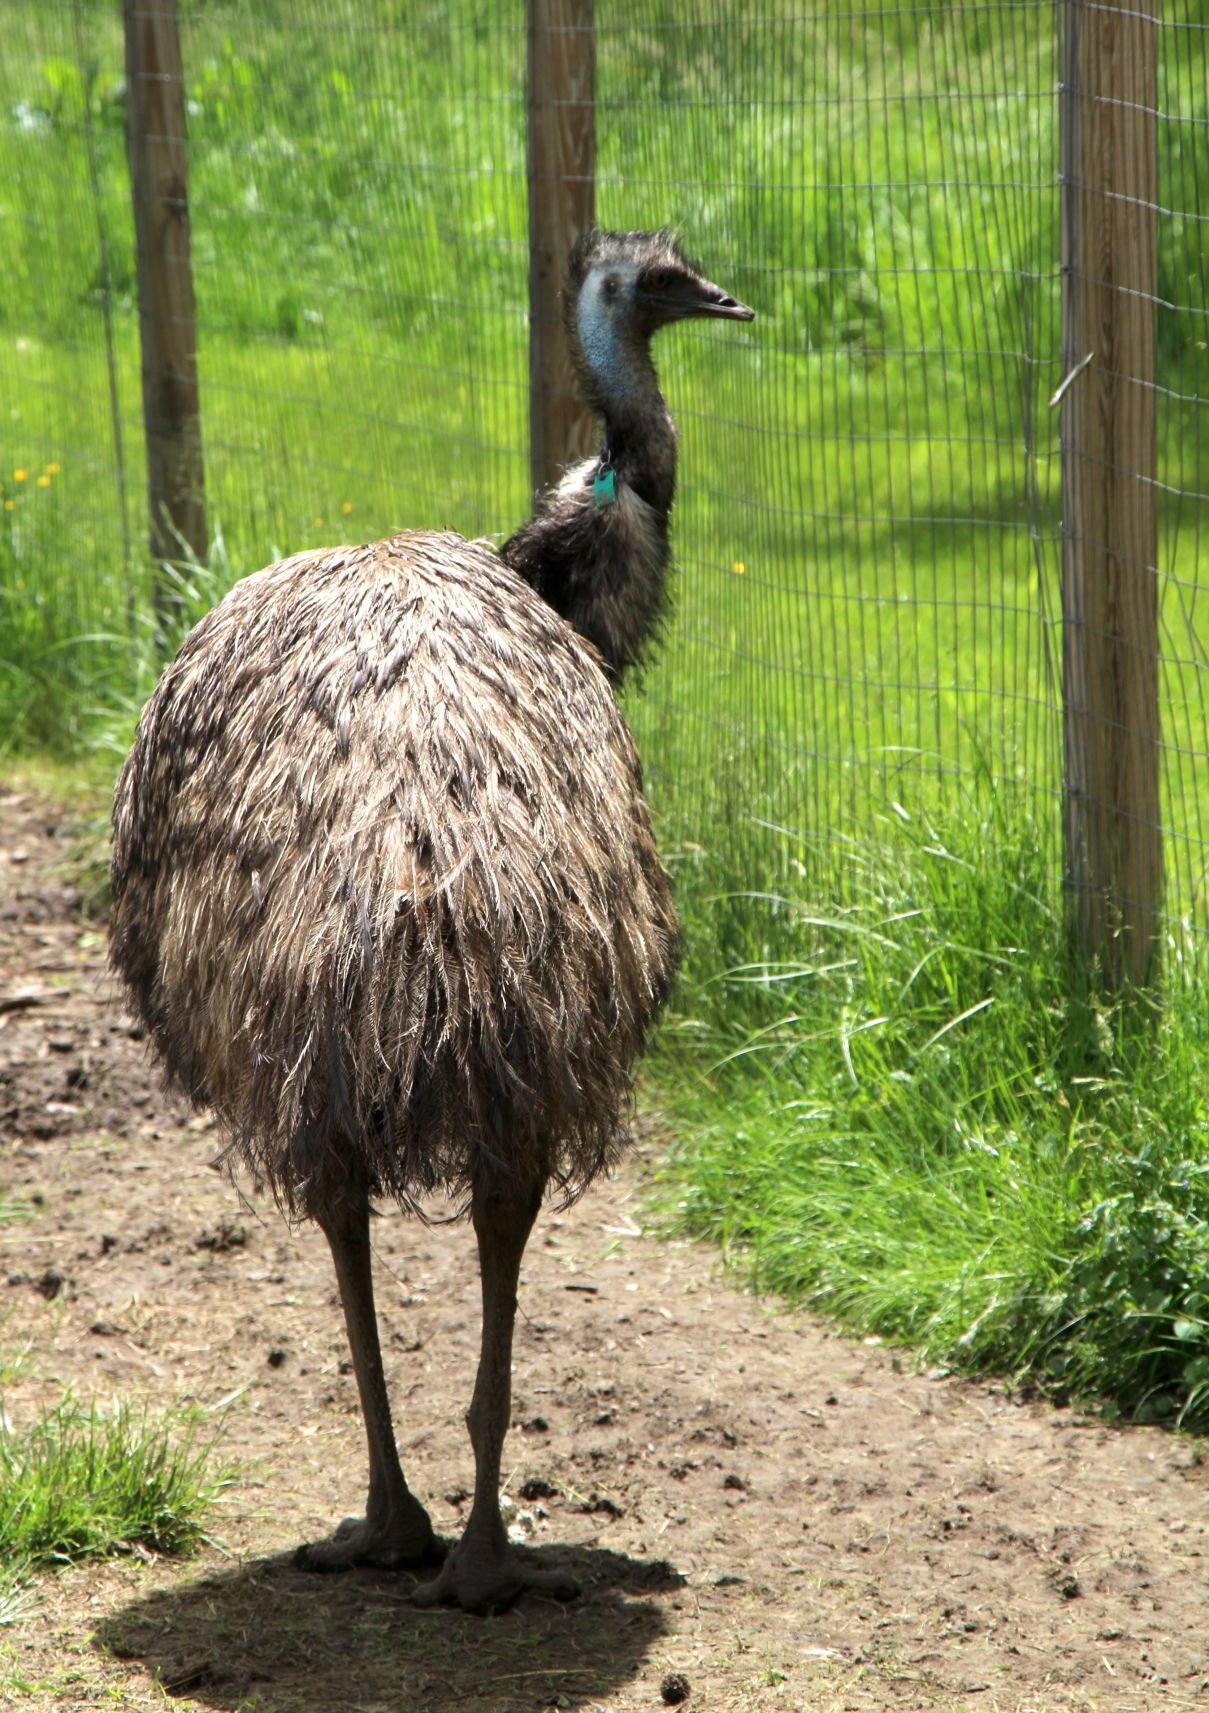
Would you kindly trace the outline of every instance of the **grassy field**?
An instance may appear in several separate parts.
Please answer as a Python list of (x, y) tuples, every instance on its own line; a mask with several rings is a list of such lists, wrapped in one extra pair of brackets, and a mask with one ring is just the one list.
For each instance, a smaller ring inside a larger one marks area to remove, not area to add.
[(1027, 812), (987, 785), (939, 816), (896, 809), (880, 846), (864, 843), (839, 868), (825, 850), (784, 841), (792, 882), (778, 893), (712, 895), (690, 863), (677, 869), (691, 958), (676, 1016), (663, 1034), (657, 1082), (681, 1143), (668, 1178), (668, 1206), (678, 1220), (716, 1239), (759, 1286), (803, 1299), (858, 1330), (917, 1347), (938, 1363), (1013, 1373), (1068, 1397), (1097, 1393), (1127, 1415), (1209, 1428), (1209, 1125), (1204, 948), (1188, 938), (1168, 946), (1170, 977), (1164, 1006), (1105, 1002), (1071, 952), (1049, 854)]
[[(1146, 1042), (1076, 974), (1066, 944), (1059, 881), (1058, 415), (1046, 408), (1059, 374), (1054, 17), (1049, 5), (964, 9), (732, 8), (725, 23), (681, 4), (628, 1), (599, 10), (599, 216), (606, 225), (677, 223), (709, 271), (760, 311), (750, 330), (682, 330), (664, 340), (661, 371), (683, 434), (677, 617), (662, 658), (630, 705), (689, 930), (689, 970), (655, 1075), (681, 1130), (682, 1217), (721, 1238), (768, 1283), (951, 1360), (1029, 1369), (1062, 1385), (1099, 1387), (1128, 1407), (1201, 1419), (1209, 1353), (1200, 1289), (1205, 1044), (1195, 996), (1209, 806), (1205, 752), (1207, 619), (1198, 580), (1200, 517), (1209, 469), (1199, 416), (1209, 391), (1197, 141), (1209, 116), (1200, 39), (1173, 20), (1163, 39), (1160, 219), (1160, 554), (1171, 993)], [(527, 511), (526, 211), (523, 18), (480, 0), (397, 8), (337, 0), (324, 7), (184, 8), (206, 479), (216, 549), (185, 602), (197, 614), (235, 578), (283, 552), (423, 523), (499, 535)], [(0, 219), (14, 240), (0, 310), (0, 726), (11, 749), (117, 755), (159, 664), (149, 625), (132, 245), (124, 151), (120, 25), (110, 9), (0, 0)]]

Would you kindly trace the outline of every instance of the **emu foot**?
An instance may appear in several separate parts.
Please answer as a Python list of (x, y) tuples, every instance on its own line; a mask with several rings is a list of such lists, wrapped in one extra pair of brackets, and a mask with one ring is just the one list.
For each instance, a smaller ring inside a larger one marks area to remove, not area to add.
[(359, 1565), (389, 1570), (430, 1568), (442, 1564), (447, 1549), (435, 1534), (427, 1514), (414, 1499), (410, 1507), (379, 1522), (364, 1518), (347, 1518), (338, 1526), (331, 1539), (302, 1545), (295, 1551), (294, 1562), (298, 1568), (321, 1573), (342, 1571)]
[(438, 1575), (432, 1580), (417, 1587), (412, 1596), (413, 1602), (423, 1608), (452, 1602), (468, 1612), (487, 1613), (506, 1610), (525, 1592), (535, 1592), (560, 1601), (570, 1601), (580, 1594), (579, 1583), (566, 1572), (536, 1569), (521, 1553), (511, 1549), (477, 1549), (463, 1538), (451, 1551)]

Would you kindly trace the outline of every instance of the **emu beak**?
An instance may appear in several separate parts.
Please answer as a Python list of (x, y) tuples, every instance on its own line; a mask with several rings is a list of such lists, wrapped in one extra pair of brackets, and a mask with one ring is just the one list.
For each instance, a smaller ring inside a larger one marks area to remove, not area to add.
[(640, 282), (638, 288), (639, 300), (644, 306), (655, 328), (689, 318), (705, 317), (751, 321), (755, 312), (703, 277), (685, 268), (669, 280), (665, 275), (656, 286), (647, 287)]
[(732, 297), (708, 280), (698, 278), (691, 282), (685, 281), (684, 295), (676, 306), (680, 315), (686, 317), (705, 317), (751, 321), (755, 315), (754, 310)]

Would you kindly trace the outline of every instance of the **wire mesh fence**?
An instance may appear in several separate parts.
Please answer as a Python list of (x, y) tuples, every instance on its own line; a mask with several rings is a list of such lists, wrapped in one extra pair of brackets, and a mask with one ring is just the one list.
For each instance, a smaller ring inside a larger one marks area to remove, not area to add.
[[(681, 433), (675, 622), (632, 710), (669, 838), (716, 844), (763, 882), (757, 823), (776, 822), (839, 852), (889, 811), (938, 812), (987, 779), (1032, 808), (1063, 863), (1063, 439), (1079, 377), (1063, 347), (1063, 82), (1072, 7), (1049, 0), (991, 0), (961, 7), (782, 0), (597, 0), (594, 21), (596, 218), (613, 227), (676, 225), (709, 274), (759, 311), (747, 333), (677, 330), (660, 345), (661, 376)], [(239, 9), (183, 0), (181, 22), (206, 500), (222, 580), (298, 548), (424, 525), (503, 535), (530, 503), (526, 21), (521, 0), (434, 0), (401, 13), (381, 0), (304, 0)], [(0, 209), (12, 256), (0, 297), (3, 634), (16, 719), (31, 721), (28, 661), (47, 661), (48, 720), (85, 722), (99, 693), (87, 663), (104, 656), (117, 683), (148, 611), (147, 516), (121, 18), (97, 3), (8, 3), (0, 75)], [(1209, 312), (1203, 254), (1209, 210), (1209, 27), (1183, 2), (1169, 5), (1154, 29), (1154, 186), (1134, 196), (1154, 218), (1153, 375), (1125, 377), (1150, 400), (1153, 422), (1133, 473), (1151, 496), (1160, 698), (1156, 761), (1169, 919), (1203, 918), (1209, 747), (1205, 603), (1197, 564), (1209, 487), (1203, 420), (1209, 392)], [(1113, 353), (1091, 349), (1088, 372), (1112, 373)]]

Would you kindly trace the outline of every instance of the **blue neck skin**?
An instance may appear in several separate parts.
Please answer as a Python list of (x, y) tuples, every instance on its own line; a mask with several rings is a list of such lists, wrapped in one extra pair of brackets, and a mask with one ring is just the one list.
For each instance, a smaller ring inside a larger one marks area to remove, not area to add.
[[(619, 474), (658, 504), (669, 505), (674, 478), (674, 430), (660, 390), (645, 338), (634, 329), (632, 310), (626, 299), (632, 291), (638, 269), (614, 266), (606, 271), (620, 283), (618, 297), (607, 300), (601, 292), (607, 272), (594, 270), (583, 284), (575, 314), (575, 330), (597, 405), (605, 419), (605, 462), (615, 465)], [(608, 505), (609, 501), (597, 493), (594, 503)]]
[[(635, 331), (632, 298), (638, 274), (637, 267), (615, 265), (606, 270), (593, 270), (583, 285), (576, 308), (576, 328), (580, 346), (607, 423), (629, 421), (649, 411), (655, 400), (662, 407), (646, 340)], [(606, 278), (617, 281), (617, 297), (607, 299), (603, 290)]]

